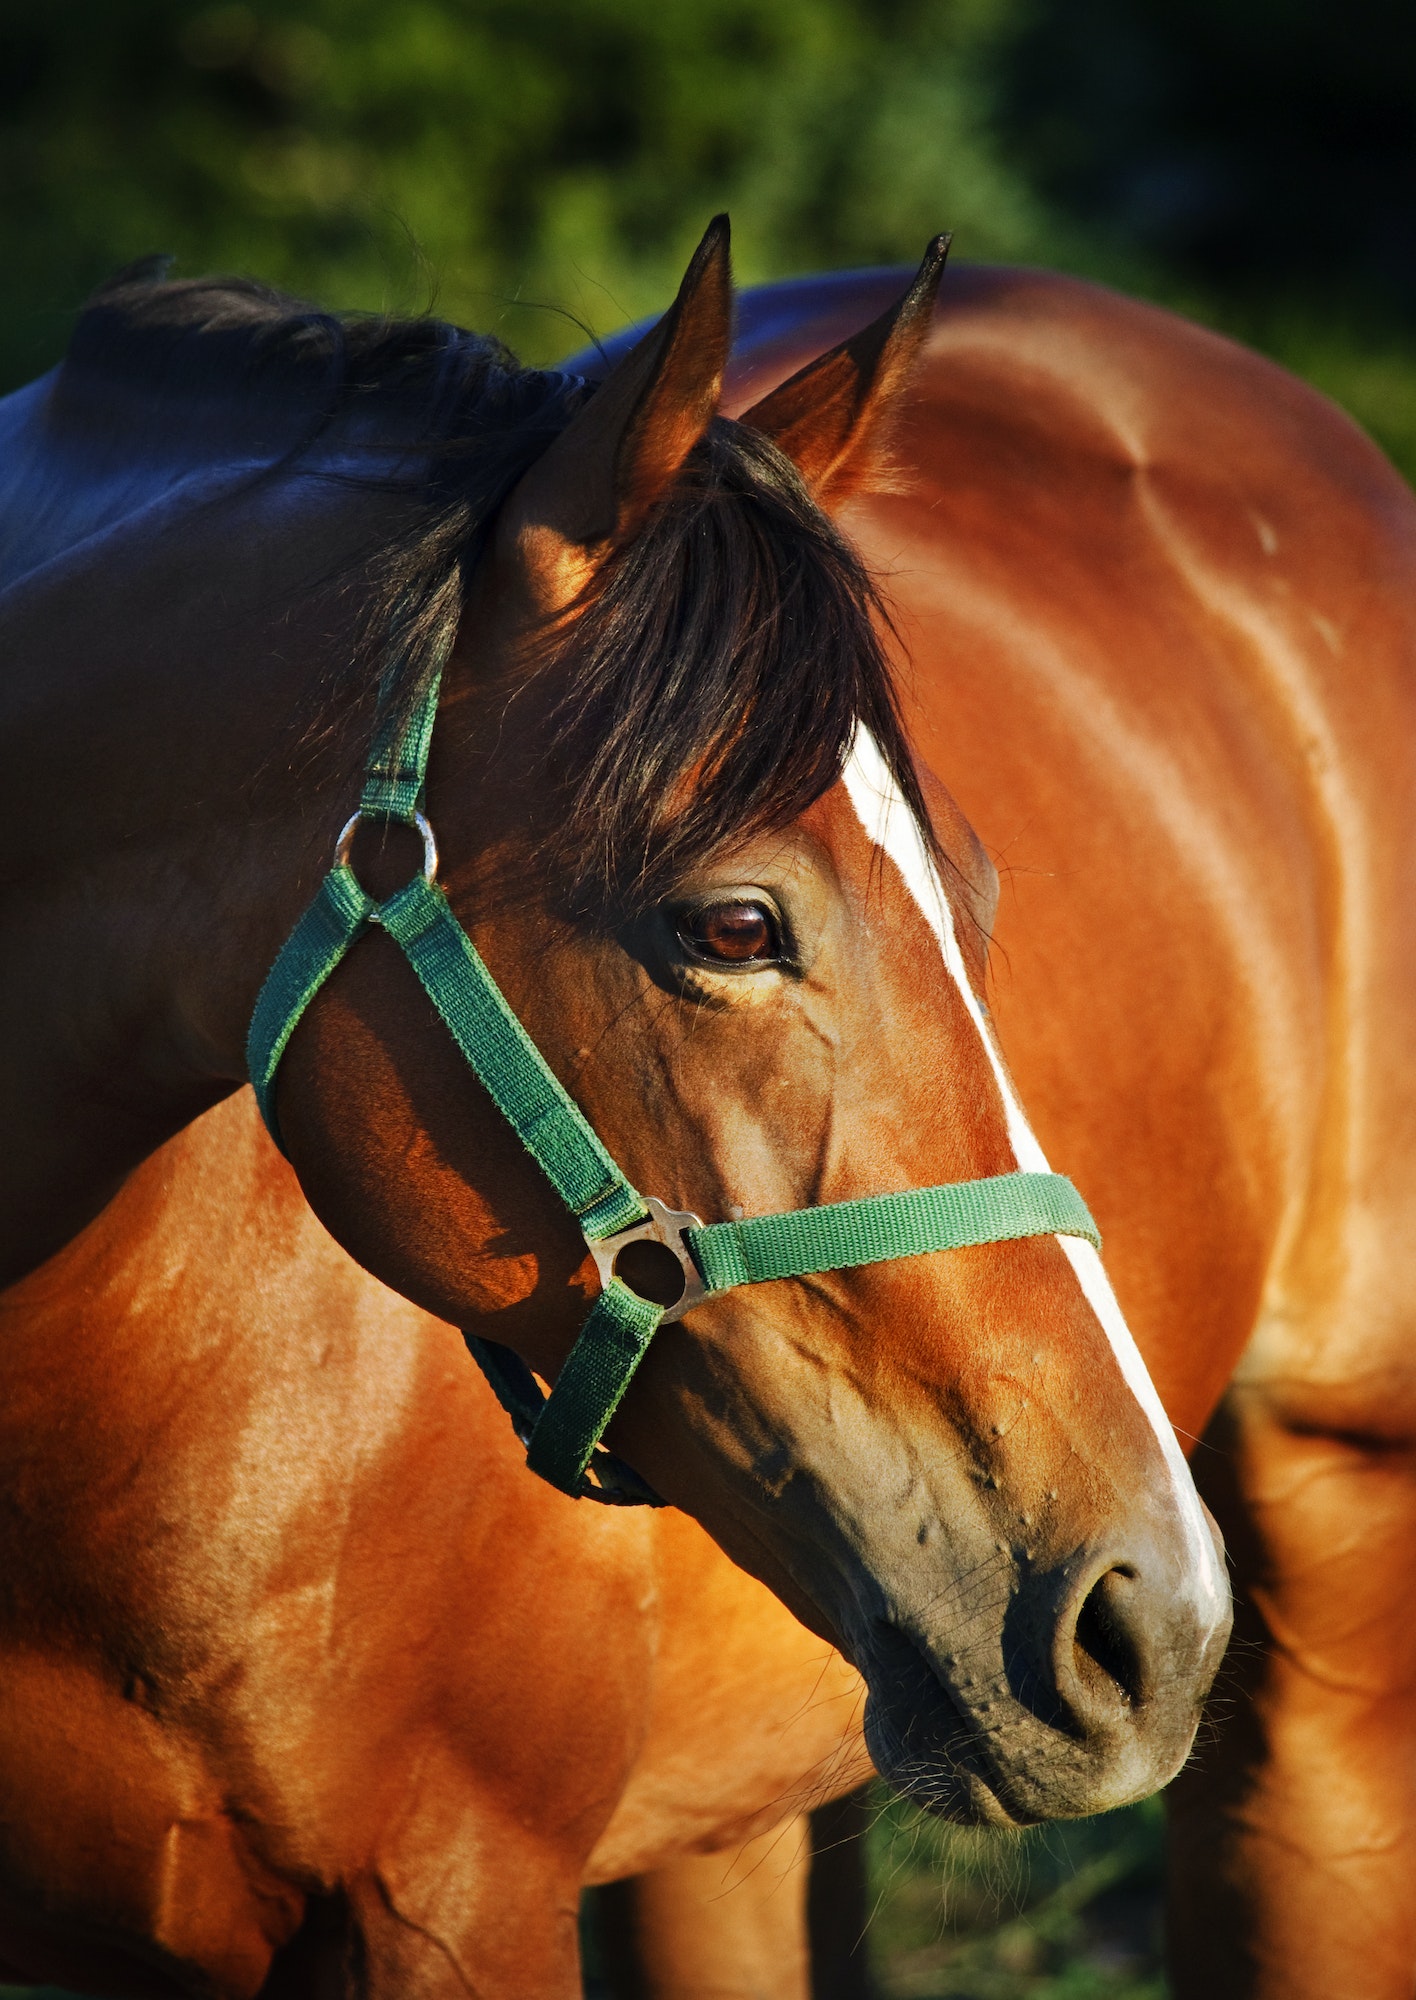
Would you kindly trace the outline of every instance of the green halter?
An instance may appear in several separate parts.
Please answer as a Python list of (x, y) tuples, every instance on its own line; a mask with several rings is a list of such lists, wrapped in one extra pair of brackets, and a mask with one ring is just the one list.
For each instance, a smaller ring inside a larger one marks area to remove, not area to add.
[[(705, 1226), (695, 1216), (640, 1196), (624, 1176), (523, 1028), (435, 881), (437, 850), (420, 806), (440, 684), (436, 677), (406, 722), (380, 730), (357, 812), (341, 833), (333, 866), (282, 948), (258, 996), (248, 1036), (248, 1068), (263, 1118), (279, 1146), (273, 1091), (281, 1057), (304, 1011), (361, 932), (377, 924), (399, 945), (471, 1067), (579, 1223), (599, 1270), (602, 1289), (547, 1399), (525, 1362), (498, 1343), (463, 1335), (524, 1442), (531, 1469), (567, 1494), (623, 1504), (661, 1504), (637, 1474), (605, 1449), (600, 1440), (655, 1332), (709, 1296), (748, 1283), (795, 1277), (929, 1252), (1053, 1233), (1077, 1235), (1100, 1247), (1097, 1229), (1081, 1196), (1064, 1176), (1021, 1172)], [(424, 838), (424, 871), (380, 904), (367, 897), (347, 862), (354, 830), (365, 817), (412, 824)], [(630, 1244), (659, 1243), (677, 1260), (680, 1294), (667, 1307), (635, 1291), (616, 1267)]]

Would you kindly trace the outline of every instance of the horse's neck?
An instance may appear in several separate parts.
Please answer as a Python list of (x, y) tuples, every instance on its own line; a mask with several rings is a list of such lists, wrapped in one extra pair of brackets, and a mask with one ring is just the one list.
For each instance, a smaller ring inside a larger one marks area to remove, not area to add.
[[(296, 446), (312, 420), (307, 406), (233, 395), (170, 395), (118, 380), (106, 380), (66, 364), (0, 401), (0, 593), (43, 566), (69, 556), (89, 540), (163, 511), (190, 510), (250, 480)], [(330, 462), (345, 455), (357, 420), (345, 419), (321, 428), (321, 451)]]
[(181, 484), (132, 486), (134, 504), (104, 519), (98, 502), (62, 549), (57, 503), (49, 515), (53, 551), (0, 595), (0, 785), (4, 785), (6, 866), (0, 878), (0, 944), (5, 960), (0, 1042), (0, 1282), (34, 1266), (91, 1218), (142, 1157), (241, 1080), (243, 1022), (267, 964), (313, 883), (358, 776), (353, 739), (296, 754), (321, 709), (321, 693), (352, 643), (351, 610), (337, 614), (315, 587), (378, 532), (374, 500), (304, 479), (214, 495), (223, 470), (211, 467), (206, 506)]

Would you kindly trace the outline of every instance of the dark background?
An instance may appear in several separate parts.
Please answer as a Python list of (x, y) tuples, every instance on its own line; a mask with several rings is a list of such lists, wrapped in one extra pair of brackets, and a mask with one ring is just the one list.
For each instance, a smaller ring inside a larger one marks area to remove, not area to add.
[(731, 208), (741, 278), (912, 257), (939, 226), (956, 230), (956, 255), (1061, 264), (1169, 302), (1264, 346), (1336, 394), (1411, 469), (1416, 462), (1416, 8), (1385, 0), (760, 0), (283, 0), (203, 6), (177, 0), (0, 0), (0, 271), (0, 386), (9, 387), (53, 360), (84, 290), (119, 264), (156, 248), (175, 252), (179, 269), (251, 271), (330, 305), (438, 312), (501, 332), (529, 359), (549, 359), (579, 342), (565, 311), (602, 330), (661, 304), (707, 216)]

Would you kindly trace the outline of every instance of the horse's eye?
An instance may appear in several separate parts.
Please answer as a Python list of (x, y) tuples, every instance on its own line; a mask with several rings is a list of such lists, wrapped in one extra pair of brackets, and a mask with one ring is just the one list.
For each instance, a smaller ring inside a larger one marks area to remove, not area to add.
[(689, 955), (700, 960), (733, 965), (775, 961), (781, 957), (781, 944), (776, 917), (765, 905), (745, 899), (709, 904), (682, 914), (677, 921), (678, 936)]

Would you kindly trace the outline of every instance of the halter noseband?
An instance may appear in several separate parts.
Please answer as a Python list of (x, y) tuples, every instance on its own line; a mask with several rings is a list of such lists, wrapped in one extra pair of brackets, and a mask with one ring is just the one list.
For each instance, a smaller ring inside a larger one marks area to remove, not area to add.
[[(527, 1466), (563, 1492), (615, 1504), (663, 1504), (643, 1480), (600, 1441), (654, 1333), (708, 1297), (734, 1287), (938, 1251), (1047, 1234), (1077, 1235), (1100, 1249), (1100, 1235), (1086, 1205), (1068, 1178), (1048, 1173), (1019, 1172), (710, 1225), (635, 1191), (515, 1016), (435, 880), (437, 848), (421, 806), (441, 676), (436, 676), (406, 721), (381, 728), (373, 748), (358, 811), (339, 835), (334, 864), (282, 948), (258, 995), (246, 1044), (249, 1073), (264, 1120), (279, 1147), (273, 1088), (282, 1055), (306, 1008), (361, 932), (377, 925), (399, 945), (473, 1071), (577, 1220), (600, 1273), (601, 1290), (547, 1398), (527, 1365), (507, 1347), (464, 1331), (464, 1338), (527, 1448)], [(367, 897), (347, 861), (355, 829), (363, 817), (415, 826), (425, 843), (423, 871), (382, 903)], [(641, 1294), (617, 1267), (632, 1245), (661, 1244), (677, 1262), (682, 1289), (667, 1306)]]

